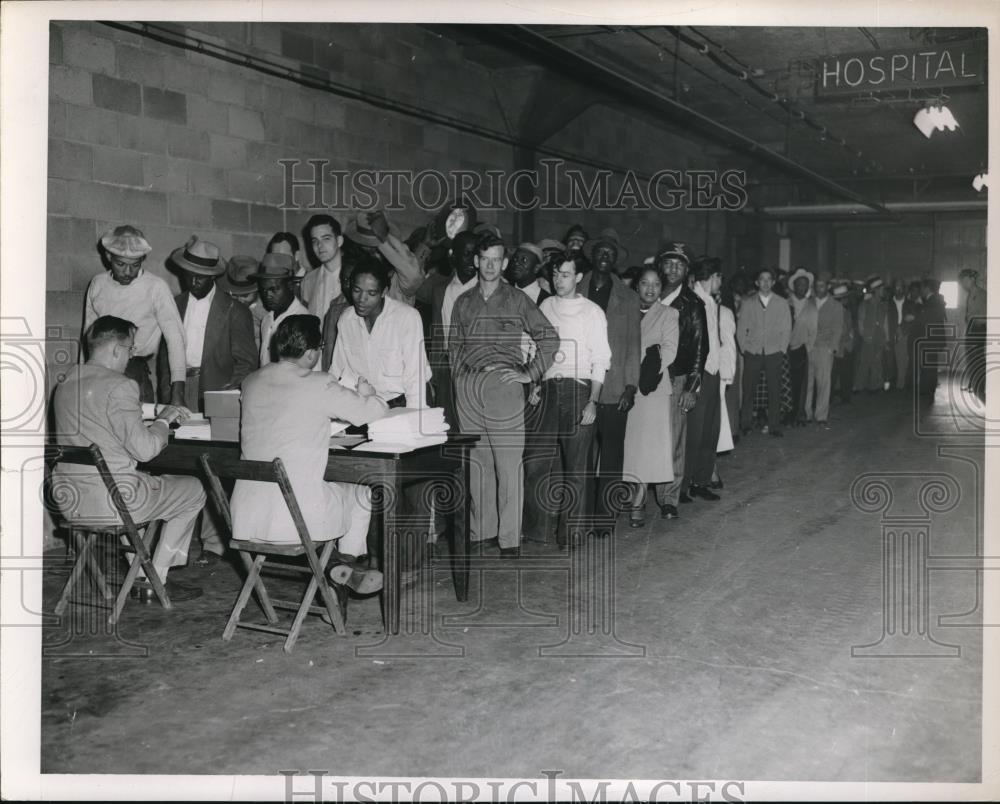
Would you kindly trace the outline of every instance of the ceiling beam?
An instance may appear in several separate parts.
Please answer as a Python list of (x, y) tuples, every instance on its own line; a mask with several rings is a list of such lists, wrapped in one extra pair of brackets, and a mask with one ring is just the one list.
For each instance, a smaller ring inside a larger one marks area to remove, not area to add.
[(517, 53), (532, 63), (539, 64), (599, 92), (613, 102), (623, 102), (653, 114), (670, 125), (680, 123), (714, 141), (804, 179), (836, 196), (861, 205), (881, 214), (892, 216), (892, 212), (879, 202), (871, 200), (766, 147), (746, 136), (714, 120), (603, 65), (597, 63), (524, 26), (516, 25), (482, 25), (454, 24), (445, 26), (463, 37), (472, 37)]

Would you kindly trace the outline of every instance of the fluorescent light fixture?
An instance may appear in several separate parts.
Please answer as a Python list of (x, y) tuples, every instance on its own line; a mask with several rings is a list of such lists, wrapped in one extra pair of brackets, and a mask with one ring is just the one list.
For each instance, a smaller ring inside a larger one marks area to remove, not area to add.
[(935, 130), (942, 131), (946, 128), (950, 131), (954, 131), (960, 125), (946, 106), (933, 106), (921, 109), (916, 113), (913, 122), (925, 137), (930, 138)]
[(981, 192), (984, 187), (988, 187), (988, 174), (986, 171), (975, 176), (972, 182), (972, 186), (977, 192)]

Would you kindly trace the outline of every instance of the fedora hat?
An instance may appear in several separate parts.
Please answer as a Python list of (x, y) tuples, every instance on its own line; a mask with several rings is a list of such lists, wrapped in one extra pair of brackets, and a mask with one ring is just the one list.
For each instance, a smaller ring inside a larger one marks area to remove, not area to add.
[(810, 272), (801, 267), (795, 270), (788, 278), (787, 283), (789, 287), (793, 286), (795, 281), (799, 278), (804, 278), (807, 280), (809, 289), (812, 288), (814, 281), (814, 275)]
[[(344, 230), (344, 236), (360, 245), (377, 248), (381, 243), (371, 228), (369, 223), (372, 212), (362, 211), (348, 221)], [(400, 234), (398, 228), (386, 217), (390, 233), (398, 239)]]
[(849, 292), (848, 288), (846, 284), (838, 284), (830, 292), (833, 297), (838, 299), (843, 298), (847, 296)]
[(528, 242), (523, 242), (516, 247), (515, 251), (519, 250), (524, 251), (533, 255), (540, 261), (544, 259), (544, 255), (542, 249), (537, 246), (536, 244)]
[(253, 276), (256, 281), (271, 279), (284, 279), (291, 280), (294, 276), (295, 263), (292, 255), (280, 253), (269, 253), (264, 255), (258, 267), (257, 271)]
[(227, 266), (226, 261), (222, 258), (218, 247), (210, 242), (199, 240), (196, 235), (192, 235), (186, 245), (176, 249), (171, 253), (170, 258), (174, 265), (186, 271), (205, 276), (218, 276), (226, 272)]
[(130, 225), (122, 225), (108, 231), (102, 236), (100, 242), (104, 249), (110, 254), (128, 259), (136, 259), (143, 257), (151, 251), (151, 247), (140, 230)]
[(584, 246), (584, 251), (592, 256), (594, 248), (599, 244), (608, 244), (615, 248), (618, 254), (619, 258), (623, 260), (627, 259), (629, 253), (627, 249), (621, 245), (616, 230), (612, 228), (605, 228), (597, 237), (587, 241)]
[(551, 250), (553, 251), (564, 252), (566, 248), (565, 244), (557, 240), (550, 238), (544, 238), (537, 245), (543, 252)]
[(230, 258), (226, 272), (217, 282), (217, 286), (224, 291), (230, 293), (242, 294), (257, 290), (255, 276), (258, 270), (259, 262), (255, 257), (244, 255), (236, 255)]
[(876, 275), (871, 275), (865, 280), (865, 284), (868, 290), (870, 291), (874, 290), (883, 286), (883, 281), (880, 276)]

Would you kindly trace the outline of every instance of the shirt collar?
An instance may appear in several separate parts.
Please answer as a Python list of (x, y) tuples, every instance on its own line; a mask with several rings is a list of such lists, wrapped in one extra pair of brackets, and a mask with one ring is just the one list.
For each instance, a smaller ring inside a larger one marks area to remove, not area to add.
[(198, 299), (189, 294), (189, 303), (206, 304), (210, 304), (214, 298), (216, 291), (216, 286), (214, 283), (208, 294), (202, 299)]
[(680, 284), (676, 289), (661, 300), (661, 303), (665, 305), (670, 305), (674, 299), (678, 297), (683, 289), (684, 285)]

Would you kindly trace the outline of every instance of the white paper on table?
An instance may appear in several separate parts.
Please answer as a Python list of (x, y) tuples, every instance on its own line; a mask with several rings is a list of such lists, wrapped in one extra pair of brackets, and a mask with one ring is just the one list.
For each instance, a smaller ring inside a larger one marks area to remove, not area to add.
[(384, 453), (406, 453), (424, 447), (447, 442), (449, 436), (445, 433), (411, 439), (401, 440), (393, 442), (389, 441), (370, 441), (358, 447), (358, 451)]

